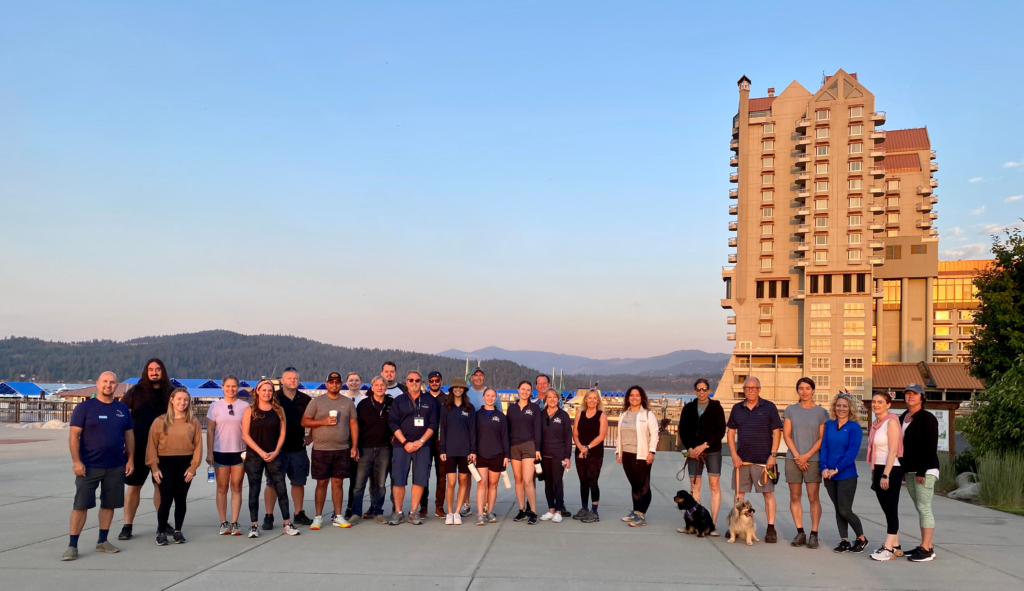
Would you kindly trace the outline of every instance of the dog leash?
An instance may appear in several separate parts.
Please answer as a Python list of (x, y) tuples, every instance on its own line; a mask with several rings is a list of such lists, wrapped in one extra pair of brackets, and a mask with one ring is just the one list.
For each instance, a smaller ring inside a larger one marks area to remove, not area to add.
[(742, 466), (753, 465), (762, 467), (762, 471), (760, 476), (758, 479), (758, 486), (765, 487), (770, 480), (774, 480), (774, 478), (768, 469), (766, 464), (762, 464), (750, 462), (744, 462), (739, 466), (735, 466), (736, 474), (736, 481), (739, 482), (739, 468)]

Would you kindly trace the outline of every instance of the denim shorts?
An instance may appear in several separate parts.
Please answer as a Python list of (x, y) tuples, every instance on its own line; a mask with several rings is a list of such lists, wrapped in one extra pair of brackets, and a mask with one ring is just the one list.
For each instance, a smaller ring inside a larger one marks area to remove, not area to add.
[(700, 477), (706, 467), (709, 476), (718, 476), (721, 474), (722, 460), (722, 453), (720, 452), (705, 452), (699, 460), (690, 459), (687, 463), (688, 473), (691, 478)]
[(432, 454), (429, 446), (424, 446), (412, 453), (407, 452), (404, 447), (396, 446), (393, 450), (391, 479), (393, 486), (404, 487), (408, 485), (408, 477), (411, 465), (413, 474), (411, 483), (415, 486), (428, 486), (430, 477)]
[(280, 451), (277, 459), (282, 473), (286, 475), (288, 480), (292, 486), (305, 486), (310, 472), (310, 460), (304, 447), (302, 450), (291, 452)]

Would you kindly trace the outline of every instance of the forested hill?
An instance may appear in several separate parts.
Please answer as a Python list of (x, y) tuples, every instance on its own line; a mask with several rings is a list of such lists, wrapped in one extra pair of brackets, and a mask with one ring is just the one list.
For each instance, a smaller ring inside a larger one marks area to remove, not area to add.
[[(296, 366), (303, 381), (321, 381), (332, 371), (358, 371), (367, 383), (371, 377), (379, 374), (382, 363), (387, 360), (395, 362), (401, 375), (410, 368), (424, 371), (440, 370), (447, 381), (465, 374), (465, 361), (441, 356), (398, 350), (338, 347), (298, 337), (271, 335), (248, 336), (221, 330), (188, 334), (139, 338), (124, 342), (100, 341), (65, 343), (18, 337), (0, 339), (0, 380), (16, 381), (32, 378), (38, 382), (91, 382), (103, 370), (113, 370), (121, 380), (139, 376), (146, 360), (157, 357), (164, 361), (172, 378), (218, 378), (229, 373), (248, 379), (278, 375), (288, 366)], [(509, 361), (493, 360), (484, 362), (488, 385), (513, 388), (521, 380), (534, 378), (537, 371)], [(585, 380), (573, 380), (572, 387), (585, 384)]]

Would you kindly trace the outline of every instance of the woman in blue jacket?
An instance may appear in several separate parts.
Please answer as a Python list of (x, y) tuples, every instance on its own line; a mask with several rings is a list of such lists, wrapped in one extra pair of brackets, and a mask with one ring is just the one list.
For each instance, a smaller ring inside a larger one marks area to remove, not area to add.
[[(445, 499), (447, 504), (446, 525), (462, 525), (460, 511), (453, 511), (452, 507), (459, 509), (469, 501), (469, 463), (474, 463), (476, 459), (476, 410), (464, 394), (468, 388), (464, 379), (456, 378), (449, 389), (446, 401), (440, 410), (438, 448), (440, 459), (445, 467), (447, 482)], [(458, 483), (458, 497), (454, 497)]]
[(497, 393), (493, 388), (486, 388), (483, 395), (484, 405), (476, 414), (476, 466), (482, 478), (477, 486), (477, 503), (478, 511), (477, 526), (497, 522), (497, 517), (493, 510), (496, 499), (498, 480), (507, 467), (510, 452), (508, 422), (498, 403), (496, 407)]
[[(856, 459), (861, 446), (862, 430), (857, 418), (859, 415), (849, 394), (844, 390), (837, 395), (832, 402), (830, 410), (831, 419), (825, 425), (819, 454), (824, 486), (836, 510), (837, 525), (842, 539), (841, 543), (833, 550), (837, 553), (847, 552), (862, 553), (869, 542), (864, 536), (861, 521), (852, 509), (857, 486), (858, 473), (856, 467)], [(848, 526), (852, 526), (857, 538), (852, 546), (848, 540)]]
[(545, 494), (549, 509), (547, 513), (541, 516), (540, 520), (545, 521), (562, 522), (561, 512), (565, 510), (564, 499), (563, 476), (569, 465), (572, 448), (572, 420), (566, 411), (559, 408), (560, 395), (557, 390), (549, 389), (545, 395), (546, 405), (542, 412), (542, 468), (545, 475)]

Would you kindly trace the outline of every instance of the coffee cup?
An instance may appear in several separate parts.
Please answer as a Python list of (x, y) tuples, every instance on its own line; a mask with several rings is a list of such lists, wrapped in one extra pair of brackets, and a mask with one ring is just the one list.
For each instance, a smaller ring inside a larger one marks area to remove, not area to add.
[(332, 423), (336, 424), (337, 423), (338, 411), (334, 410), (330, 410), (329, 413), (330, 418), (332, 419)]

